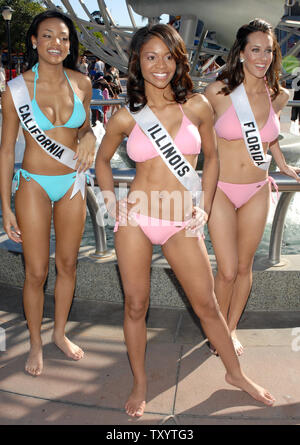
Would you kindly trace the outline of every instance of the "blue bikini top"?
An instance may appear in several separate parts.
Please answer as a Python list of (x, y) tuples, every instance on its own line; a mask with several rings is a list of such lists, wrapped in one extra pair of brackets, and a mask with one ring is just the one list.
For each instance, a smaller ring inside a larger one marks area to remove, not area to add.
[[(63, 71), (71, 88), (73, 92), (74, 103), (73, 110), (72, 114), (67, 122), (63, 125), (53, 125), (40, 109), (36, 100), (36, 83), (39, 77), (38, 72), (38, 63), (32, 67), (32, 70), (35, 74), (34, 83), (34, 96), (32, 100), (32, 106), (33, 114), (38, 125), (43, 131), (51, 130), (51, 129), (63, 127), (68, 128), (80, 128), (85, 121), (86, 117), (86, 112), (84, 107), (81, 101), (75, 93), (72, 86), (70, 81), (65, 71)], [(26, 129), (23, 125), (21, 126)]]

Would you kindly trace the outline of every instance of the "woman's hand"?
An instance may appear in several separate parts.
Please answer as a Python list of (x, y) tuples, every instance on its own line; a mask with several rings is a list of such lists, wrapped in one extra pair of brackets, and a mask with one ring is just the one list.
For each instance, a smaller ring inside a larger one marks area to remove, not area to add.
[(22, 243), (21, 234), (21, 232), (18, 226), (14, 213), (10, 210), (7, 214), (3, 212), (3, 224), (4, 230), (7, 234), (9, 238), (13, 241), (17, 243)]
[(75, 168), (78, 172), (78, 173), (87, 171), (92, 165), (94, 161), (95, 153), (95, 143), (96, 139), (94, 135), (88, 132), (83, 136), (82, 136), (77, 146), (77, 149), (73, 159), (77, 159), (77, 162)]
[(282, 168), (281, 167), (280, 172), (285, 174), (293, 178), (298, 182), (300, 183), (300, 178), (298, 174), (300, 172), (300, 168), (292, 167), (294, 166), (284, 165), (286, 166)]
[(208, 216), (206, 212), (202, 209), (200, 207), (194, 206), (192, 211), (192, 215), (191, 219), (187, 222), (186, 228), (187, 230), (191, 230), (191, 232), (195, 233), (199, 230), (203, 228), (206, 223), (208, 219)]

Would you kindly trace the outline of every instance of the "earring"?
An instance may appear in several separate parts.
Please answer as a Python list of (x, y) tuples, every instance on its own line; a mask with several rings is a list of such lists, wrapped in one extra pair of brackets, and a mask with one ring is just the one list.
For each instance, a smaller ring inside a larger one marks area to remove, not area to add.
[(35, 50), (37, 47), (37, 45), (33, 43), (32, 46), (33, 49)]
[(68, 55), (70, 55), (71, 54), (69, 49), (68, 51)]
[(240, 62), (243, 63), (245, 59), (244, 58), (240, 58)]

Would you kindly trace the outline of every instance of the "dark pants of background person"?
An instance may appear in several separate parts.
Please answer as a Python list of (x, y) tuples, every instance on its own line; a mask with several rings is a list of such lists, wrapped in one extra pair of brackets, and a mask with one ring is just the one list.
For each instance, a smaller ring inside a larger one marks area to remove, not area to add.
[(103, 112), (102, 114), (101, 110), (93, 109), (91, 110), (92, 114), (92, 120), (91, 118), (92, 123), (92, 126), (95, 126), (96, 124), (96, 120), (100, 120), (98, 121), (103, 122)]

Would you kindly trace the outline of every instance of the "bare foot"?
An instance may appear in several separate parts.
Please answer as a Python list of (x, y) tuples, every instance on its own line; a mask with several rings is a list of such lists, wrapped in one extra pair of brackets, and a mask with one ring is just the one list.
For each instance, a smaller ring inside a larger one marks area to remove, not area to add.
[(140, 384), (136, 383), (133, 387), (132, 391), (125, 405), (125, 409), (127, 414), (133, 417), (141, 417), (144, 413), (144, 412), (146, 404), (145, 398), (146, 400), (146, 383), (142, 383)]
[(70, 341), (65, 335), (61, 336), (59, 336), (55, 334), (53, 334), (53, 340), (57, 347), (63, 351), (61, 352), (64, 352), (66, 356), (73, 359), (74, 360), (79, 360), (83, 358), (84, 354), (83, 350), (78, 346)]
[(234, 330), (231, 334), (232, 339), (235, 350), (238, 356), (242, 355), (244, 351), (243, 345), (240, 343), (236, 335), (236, 333)]
[(40, 342), (39, 344), (31, 345), (30, 351), (27, 360), (25, 364), (25, 371), (29, 373), (30, 375), (34, 376), (38, 376), (42, 373), (43, 367), (43, 362), (42, 345)]
[(246, 392), (256, 400), (270, 406), (275, 402), (275, 398), (264, 388), (256, 384), (243, 374), (237, 378), (230, 375), (226, 374), (225, 378), (228, 383), (241, 389)]

